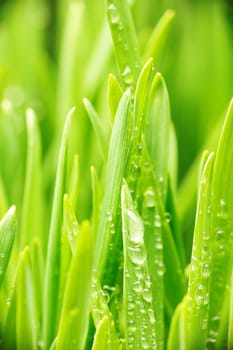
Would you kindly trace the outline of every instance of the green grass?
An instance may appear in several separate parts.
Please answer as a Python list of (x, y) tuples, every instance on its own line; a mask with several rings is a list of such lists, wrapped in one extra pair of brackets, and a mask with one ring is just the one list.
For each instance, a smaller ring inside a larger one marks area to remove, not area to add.
[[(55, 3), (43, 0), (12, 1), (1, 4), (0, 48), (0, 261), (0, 349), (30, 349), (122, 350), (165, 349), (172, 350), (233, 349), (233, 109), (231, 72), (233, 67), (232, 35), (223, 4), (219, 2), (181, 4), (167, 0), (176, 10), (167, 9), (164, 1), (158, 1), (156, 7), (153, 0), (138, 1), (110, 0), (105, 2), (64, 0)], [(213, 40), (206, 45), (205, 34), (212, 23)], [(189, 25), (192, 13), (198, 24), (193, 30)], [(229, 106), (223, 122), (222, 116), (228, 100)], [(201, 32), (203, 40), (195, 41)]]

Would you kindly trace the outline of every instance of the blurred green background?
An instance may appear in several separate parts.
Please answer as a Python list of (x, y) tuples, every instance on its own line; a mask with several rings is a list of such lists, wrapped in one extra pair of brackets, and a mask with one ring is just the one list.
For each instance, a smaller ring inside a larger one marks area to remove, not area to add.
[[(40, 123), (42, 138), (43, 179), (45, 196), (49, 207), (56, 164), (57, 145), (66, 114), (70, 107), (77, 105), (77, 121), (74, 127), (70, 148), (79, 154), (81, 173), (78, 218), (90, 217), (91, 207), (90, 182), (89, 168), (93, 163), (101, 173), (102, 160), (87, 116), (82, 105), (82, 97), (91, 99), (101, 117), (109, 124), (109, 113), (107, 101), (107, 79), (110, 71), (117, 75), (117, 70), (105, 13), (105, 4), (103, 0), (62, 0), (58, 1), (32, 0), (6, 0), (0, 2), (0, 97), (1, 101), (0, 122), (0, 184), (4, 183), (6, 201), (10, 204), (15, 203), (21, 208), (26, 152), (25, 109), (30, 106), (35, 110)], [(167, 83), (170, 96), (172, 117), (177, 135), (179, 159), (178, 166), (178, 207), (184, 232), (192, 232), (195, 202), (195, 193), (197, 178), (197, 167), (189, 171), (195, 159), (200, 159), (200, 152), (208, 145), (213, 148), (218, 135), (215, 131), (221, 125), (222, 117), (233, 94), (233, 1), (201, 0), (130, 0), (142, 53), (153, 29), (166, 9), (175, 9), (176, 15), (166, 42), (159, 56), (155, 58), (156, 70), (162, 72)]]

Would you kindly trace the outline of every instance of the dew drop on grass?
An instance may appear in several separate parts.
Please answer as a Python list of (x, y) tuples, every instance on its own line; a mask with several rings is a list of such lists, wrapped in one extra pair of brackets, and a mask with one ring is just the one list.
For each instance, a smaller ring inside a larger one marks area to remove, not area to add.
[(137, 265), (143, 265), (146, 259), (146, 255), (145, 252), (142, 251), (141, 247), (133, 246), (134, 247), (129, 247), (128, 250), (129, 256), (132, 262)]
[(128, 66), (127, 65), (122, 73), (122, 77), (124, 81), (127, 85), (131, 85), (133, 82), (133, 74), (131, 68)]
[(147, 288), (144, 288), (143, 293), (143, 298), (146, 302), (151, 303), (152, 301), (152, 297), (151, 290)]
[(136, 246), (140, 246), (143, 244), (144, 240), (143, 238), (144, 232), (143, 224), (141, 218), (134, 213), (133, 211), (128, 209), (127, 212), (129, 220), (129, 237), (131, 244)]
[(156, 204), (155, 201), (155, 196), (154, 192), (152, 188), (148, 188), (144, 194), (144, 203), (147, 208), (154, 208)]
[(110, 22), (113, 24), (117, 24), (119, 21), (120, 20), (119, 13), (116, 7), (112, 2), (108, 7), (109, 16), (110, 18)]
[(156, 214), (155, 216), (154, 223), (154, 227), (159, 228), (162, 226), (161, 218), (159, 214)]

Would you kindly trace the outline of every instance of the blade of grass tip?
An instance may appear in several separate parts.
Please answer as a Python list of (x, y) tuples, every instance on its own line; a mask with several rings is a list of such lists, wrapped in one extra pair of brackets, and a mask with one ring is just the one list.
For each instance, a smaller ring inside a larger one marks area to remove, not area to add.
[[(210, 209), (211, 203), (211, 184), (214, 160), (213, 153), (211, 153), (208, 158), (205, 165), (200, 179), (200, 183), (198, 200), (194, 233), (192, 254), (187, 297), (187, 304), (185, 310), (185, 349), (189, 350), (204, 349), (205, 347), (207, 336), (209, 305), (209, 298), (211, 262), (211, 220), (211, 213)], [(204, 152), (204, 157), (206, 160), (206, 156)]]
[(163, 15), (155, 27), (147, 44), (143, 57), (143, 61), (145, 62), (148, 58), (153, 57), (155, 58), (156, 62), (160, 56), (165, 43), (172, 24), (175, 16), (175, 11), (168, 9)]
[(178, 349), (183, 350), (185, 349), (184, 338), (184, 318), (183, 316), (187, 301), (187, 296), (185, 296), (182, 302), (178, 304), (173, 315), (169, 331), (167, 343), (167, 350), (171, 350)]
[(95, 109), (91, 103), (88, 99), (84, 98), (83, 103), (87, 112), (91, 122), (96, 135), (97, 139), (99, 143), (101, 152), (103, 157), (103, 159), (105, 162), (107, 158), (108, 146), (108, 141), (105, 128), (98, 115)]
[(151, 81), (153, 77), (154, 73), (153, 60), (149, 59), (141, 70), (139, 78), (137, 83), (134, 102), (133, 110), (134, 122), (132, 151), (131, 152), (131, 158), (128, 165), (127, 174), (127, 180), (129, 184), (131, 190), (135, 190), (136, 183), (140, 172), (141, 153), (142, 149), (141, 140), (141, 135), (144, 128), (145, 121), (145, 117), (147, 110), (148, 103), (147, 102), (150, 89)]
[(12, 249), (15, 236), (16, 232), (16, 207), (12, 206), (5, 215), (0, 222), (0, 288), (4, 278), (9, 261)]
[(100, 186), (98, 177), (95, 169), (92, 165), (91, 170), (91, 174), (92, 194), (92, 217), (93, 233), (93, 237), (94, 247), (95, 245), (96, 240), (98, 225), (99, 225), (100, 207)]
[(119, 69), (122, 81), (125, 87), (135, 87), (141, 66), (139, 46), (132, 16), (129, 6), (126, 0), (119, 1), (117, 0), (107, 0), (107, 12), (114, 46), (117, 62)]
[(48, 249), (46, 261), (43, 309), (43, 346), (45, 350), (48, 349), (52, 342), (55, 335), (55, 326), (57, 303), (59, 280), (60, 258), (60, 245), (61, 235), (62, 211), (64, 188), (66, 165), (66, 161), (67, 145), (72, 122), (72, 119), (75, 108), (72, 108), (67, 117), (63, 132), (59, 155), (55, 187), (52, 211), (48, 245)]
[(26, 176), (24, 190), (21, 226), (20, 243), (20, 247), (23, 248), (27, 245), (30, 245), (32, 240), (36, 237), (41, 240), (42, 245), (45, 251), (47, 244), (47, 237), (45, 237), (43, 225), (44, 219), (42, 210), (43, 206), (42, 199), (41, 167), (41, 144), (38, 126), (35, 113), (32, 109), (28, 109), (26, 113), (26, 120), (28, 140), (27, 141), (27, 153)]
[(112, 327), (114, 327), (113, 321), (107, 316), (104, 316), (104, 317), (100, 323), (96, 331), (92, 348), (92, 350), (121, 350), (122, 346), (119, 342), (117, 338), (114, 338), (114, 334), (112, 330)]
[(89, 222), (85, 221), (82, 225), (80, 229), (74, 254), (71, 263), (68, 275), (65, 291), (62, 310), (58, 332), (56, 347), (57, 350), (70, 349), (84, 349), (88, 328), (88, 324), (90, 309), (90, 305), (91, 289), (93, 269), (92, 262), (93, 261), (92, 256), (93, 255), (92, 248), (92, 240)]
[[(232, 198), (233, 194), (233, 184), (230, 180), (233, 176), (233, 157), (233, 99), (228, 109), (226, 117), (217, 149), (213, 175), (212, 198), (212, 230), (213, 234), (212, 241), (212, 268), (210, 280), (211, 287), (210, 292), (209, 328), (208, 338), (214, 343), (218, 337), (218, 333), (222, 323), (228, 323), (228, 313), (223, 313), (225, 296), (229, 287), (230, 276), (232, 268), (232, 262), (231, 257), (233, 245), (233, 224), (232, 220), (233, 204)], [(218, 344), (219, 348), (224, 348), (224, 344)], [(224, 314), (227, 319), (223, 319)], [(225, 273), (222, 272), (224, 268)]]
[(78, 195), (79, 185), (79, 158), (77, 154), (74, 157), (73, 162), (70, 179), (69, 188), (69, 194), (71, 202), (74, 208), (78, 207), (77, 206)]
[(125, 181), (122, 188), (122, 204), (121, 202), (122, 210), (123, 228), (122, 228), (124, 256), (123, 289), (124, 317), (125, 328), (126, 348), (137, 350), (146, 348), (153, 349), (157, 348), (155, 332), (155, 325), (156, 321), (152, 304), (152, 296), (150, 276), (148, 272), (147, 258), (144, 240), (144, 229), (142, 220), (136, 211), (129, 189)]
[(30, 257), (30, 252), (28, 247), (26, 247), (21, 256), (19, 266), (17, 273), (16, 282), (16, 335), (17, 349), (22, 350), (37, 350), (37, 329), (38, 321), (37, 319), (34, 295), (34, 290), (32, 280), (32, 275)]
[(123, 94), (123, 91), (115, 76), (112, 74), (110, 74), (108, 78), (108, 99), (110, 110), (111, 120), (114, 121), (118, 105)]
[(99, 277), (103, 274), (108, 253), (113, 254), (112, 249), (110, 244), (115, 232), (114, 222), (119, 206), (121, 186), (122, 179), (125, 173), (129, 150), (129, 143), (130, 139), (129, 135), (130, 131), (130, 92), (127, 90), (123, 96), (118, 107), (115, 120), (113, 127), (110, 143), (106, 173), (106, 177), (104, 195), (97, 236), (95, 251), (95, 267), (99, 273)]
[(165, 201), (166, 197), (167, 190), (168, 168), (169, 141), (170, 129), (170, 111), (169, 98), (167, 88), (164, 80), (160, 73), (157, 73), (153, 81), (152, 85), (150, 103), (148, 121), (147, 119), (146, 133), (145, 131), (147, 145), (149, 154), (153, 164), (157, 178), (160, 190), (160, 194), (163, 201)]

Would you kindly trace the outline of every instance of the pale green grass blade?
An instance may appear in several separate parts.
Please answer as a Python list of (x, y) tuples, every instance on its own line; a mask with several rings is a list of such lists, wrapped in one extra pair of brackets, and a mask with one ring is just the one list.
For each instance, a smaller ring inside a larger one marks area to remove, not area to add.
[(128, 90), (123, 96), (118, 107), (113, 127), (108, 156), (104, 196), (103, 201), (98, 230), (95, 253), (95, 266), (100, 276), (103, 274), (104, 266), (110, 246), (113, 234), (115, 231), (114, 222), (118, 209), (120, 198), (121, 184), (126, 168), (129, 149), (129, 143), (130, 139), (129, 135), (130, 117), (130, 95)]
[(16, 334), (17, 350), (37, 350), (37, 329), (38, 323), (36, 312), (35, 297), (34, 290), (32, 282), (32, 275), (30, 257), (30, 252), (28, 247), (26, 247), (21, 256), (16, 279)]
[(130, 86), (135, 87), (141, 66), (139, 48), (133, 20), (129, 6), (126, 0), (107, 0), (107, 12), (114, 46), (117, 62), (119, 69), (122, 81), (125, 87), (129, 87)]
[(144, 348), (153, 349), (157, 348), (155, 332), (155, 325), (156, 321), (153, 308), (152, 301), (151, 281), (148, 270), (146, 250), (144, 242), (144, 229), (142, 220), (136, 211), (129, 189), (125, 182), (122, 189), (122, 207), (123, 227), (122, 231), (123, 235), (124, 264), (123, 281), (124, 318), (125, 328), (126, 348), (129, 349), (140, 350)]
[(77, 154), (74, 157), (71, 171), (69, 187), (69, 194), (71, 202), (74, 208), (78, 207), (77, 206), (78, 195), (79, 187), (79, 171), (80, 173), (79, 164), (79, 158)]
[(143, 56), (143, 60), (144, 62), (151, 57), (154, 57), (157, 63), (158, 58), (160, 58), (161, 52), (163, 48), (175, 16), (175, 12), (173, 10), (169, 9), (163, 15), (155, 27), (148, 42)]
[(7, 197), (5, 191), (4, 185), (0, 174), (0, 217), (2, 217), (6, 212), (9, 206), (8, 205)]
[(81, 226), (77, 241), (75, 252), (72, 258), (71, 265), (69, 271), (65, 290), (62, 310), (56, 345), (56, 350), (71, 349), (78, 349), (83, 350), (84, 348), (87, 335), (90, 306), (91, 288), (93, 271), (92, 264), (93, 258), (92, 239), (90, 230), (90, 226), (88, 222), (84, 222)]
[(75, 214), (73, 210), (73, 207), (70, 200), (68, 195), (66, 194), (64, 197), (64, 210), (63, 208), (64, 216), (64, 223), (66, 231), (68, 238), (69, 243), (72, 254), (74, 254), (75, 249), (76, 245), (76, 242), (79, 230), (79, 225)]
[(123, 91), (115, 76), (112, 74), (110, 74), (108, 78), (108, 99), (110, 110), (111, 118), (113, 122), (114, 120), (118, 106), (123, 93)]
[(167, 190), (168, 168), (169, 141), (170, 129), (170, 110), (169, 99), (166, 85), (162, 76), (158, 72), (153, 81), (150, 102), (149, 113), (149, 117), (147, 122), (147, 126), (145, 134), (146, 136), (146, 141), (150, 157), (154, 166), (158, 184), (159, 184), (161, 197), (165, 202)]
[(92, 215), (93, 235), (93, 240), (95, 246), (98, 226), (99, 225), (100, 207), (100, 186), (98, 177), (95, 169), (92, 165), (91, 170), (91, 174), (92, 194)]
[(176, 349), (183, 350), (185, 349), (184, 338), (184, 318), (183, 316), (187, 301), (187, 296), (185, 296), (183, 300), (177, 307), (173, 315), (172, 320), (169, 331), (167, 345), (167, 350), (174, 350)]
[(45, 280), (44, 287), (43, 317), (43, 334), (44, 348), (48, 349), (54, 339), (55, 333), (55, 326), (59, 280), (60, 256), (61, 225), (62, 223), (62, 212), (64, 188), (66, 165), (66, 159), (67, 145), (74, 111), (74, 107), (69, 113), (64, 128), (60, 149), (57, 171), (54, 195), (52, 213), (48, 245), (48, 250), (46, 262)]
[(27, 153), (26, 176), (24, 190), (23, 204), (22, 213), (20, 241), (20, 247), (23, 248), (27, 245), (29, 246), (34, 238), (39, 238), (44, 249), (46, 249), (47, 243), (47, 238), (45, 235), (43, 208), (42, 189), (41, 170), (41, 144), (38, 126), (35, 114), (33, 110), (29, 109), (28, 108), (26, 116), (27, 134), (28, 138), (27, 143)]
[(177, 191), (178, 170), (178, 143), (174, 125), (172, 121), (170, 123), (169, 143), (168, 162), (168, 170), (169, 176), (171, 180), (171, 187), (174, 193), (178, 192)]
[(1, 286), (9, 261), (12, 249), (15, 236), (16, 232), (16, 212), (15, 214), (16, 209), (15, 206), (12, 206), (5, 215), (0, 222), (0, 286)]
[(95, 109), (91, 103), (88, 99), (84, 98), (83, 101), (84, 105), (89, 117), (96, 135), (104, 161), (106, 161), (108, 149), (108, 142), (106, 133), (106, 129), (100, 119)]
[(214, 157), (210, 154), (204, 167), (200, 180), (200, 185), (199, 192), (196, 215), (191, 263), (191, 267), (189, 279), (187, 302), (185, 309), (185, 350), (205, 349), (208, 327), (210, 277), (211, 269), (211, 256), (212, 252), (211, 241), (211, 182), (212, 178)]
[(122, 348), (121, 344), (120, 344), (118, 339), (114, 331), (114, 326), (113, 322), (108, 316), (104, 316), (104, 317), (100, 323), (96, 331), (92, 348), (92, 350), (121, 350)]

